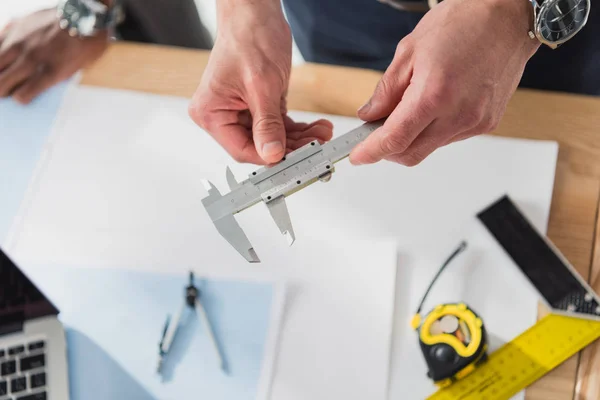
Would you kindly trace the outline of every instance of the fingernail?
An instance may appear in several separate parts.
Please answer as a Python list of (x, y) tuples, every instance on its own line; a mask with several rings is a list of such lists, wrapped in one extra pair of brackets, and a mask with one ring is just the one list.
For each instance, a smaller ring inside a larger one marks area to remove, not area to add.
[(368, 112), (371, 107), (371, 99), (369, 99), (369, 101), (359, 108), (357, 112), (360, 114), (361, 113), (363, 113)]
[(273, 141), (271, 142), (265, 143), (262, 147), (262, 155), (265, 156), (271, 156), (276, 155), (280, 153), (284, 150), (283, 145), (281, 141)]

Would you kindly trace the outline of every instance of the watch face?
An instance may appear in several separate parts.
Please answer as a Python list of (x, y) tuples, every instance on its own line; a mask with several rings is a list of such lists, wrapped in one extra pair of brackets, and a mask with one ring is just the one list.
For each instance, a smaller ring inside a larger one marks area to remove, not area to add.
[(574, 36), (586, 23), (589, 12), (590, 4), (590, 0), (546, 0), (543, 4), (539, 14), (539, 33), (543, 39), (549, 42), (556, 43), (564, 42)]
[(68, 31), (73, 36), (79, 35), (85, 37), (92, 36), (98, 27), (99, 18), (103, 16), (106, 11), (107, 7), (100, 2), (89, 0), (62, 0), (59, 6), (60, 27)]

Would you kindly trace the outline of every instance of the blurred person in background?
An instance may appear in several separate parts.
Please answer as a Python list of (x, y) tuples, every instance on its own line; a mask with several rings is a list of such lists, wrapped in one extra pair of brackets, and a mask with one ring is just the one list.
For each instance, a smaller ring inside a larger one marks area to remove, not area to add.
[[(23, 104), (29, 103), (47, 89), (71, 76), (100, 57), (113, 39), (208, 50), (212, 48), (212, 38), (200, 18), (195, 2), (191, 0), (119, 0), (118, 8), (106, 8), (109, 17), (92, 29), (84, 19), (87, 7), (101, 11), (101, 5), (113, 6), (113, 0), (75, 0), (62, 3), (55, 7), (38, 11), (11, 21), (4, 27), (0, 28), (0, 98), (11, 97)], [(68, 17), (72, 19), (68, 26), (64, 21), (61, 26), (61, 17)], [(75, 13), (79, 13), (80, 21), (79, 26), (72, 18)]]

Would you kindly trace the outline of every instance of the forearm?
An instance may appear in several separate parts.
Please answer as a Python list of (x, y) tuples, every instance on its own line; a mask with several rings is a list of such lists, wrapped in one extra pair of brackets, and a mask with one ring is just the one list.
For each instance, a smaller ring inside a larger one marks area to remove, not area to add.
[(218, 25), (223, 25), (235, 16), (247, 17), (250, 19), (257, 19), (266, 20), (274, 17), (279, 18), (284, 18), (283, 12), (280, 0), (217, 0), (217, 19)]

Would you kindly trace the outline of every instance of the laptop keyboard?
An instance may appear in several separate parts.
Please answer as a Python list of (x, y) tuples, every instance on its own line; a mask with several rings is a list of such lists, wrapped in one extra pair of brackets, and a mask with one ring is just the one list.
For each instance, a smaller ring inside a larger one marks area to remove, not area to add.
[(46, 366), (45, 341), (34, 341), (29, 343), (25, 343), (7, 348), (0, 347), (0, 400), (47, 400), (46, 387)]

